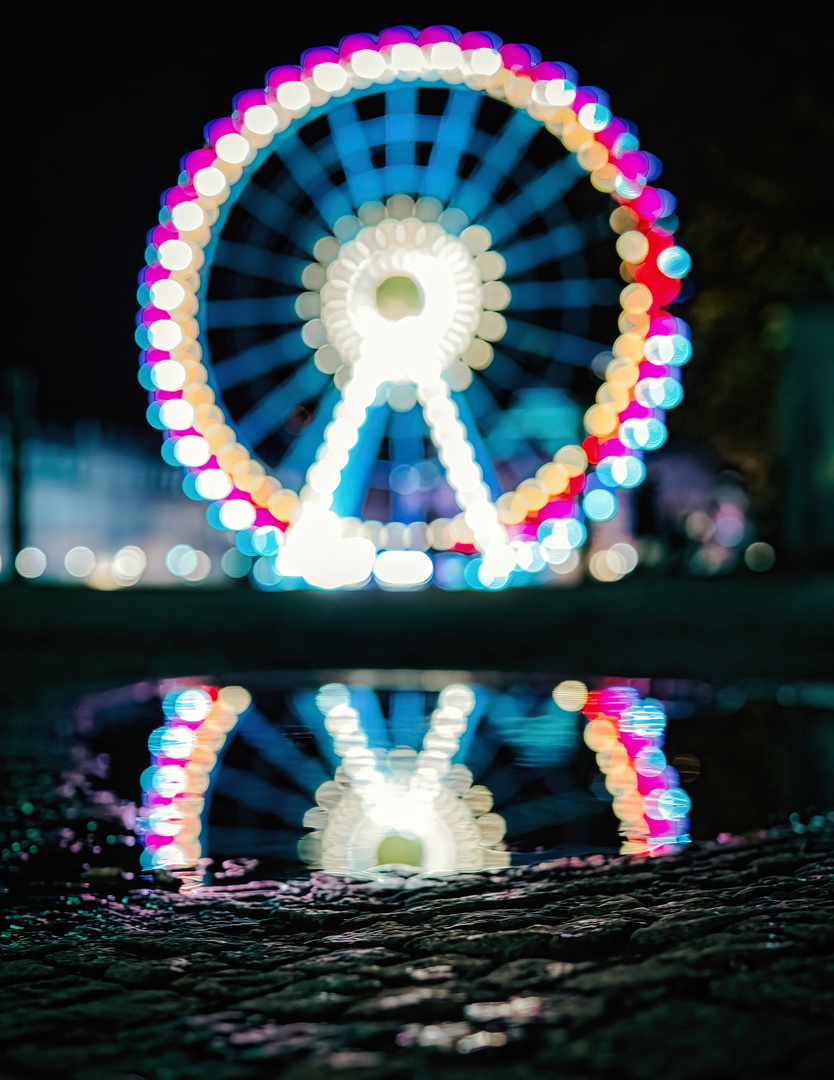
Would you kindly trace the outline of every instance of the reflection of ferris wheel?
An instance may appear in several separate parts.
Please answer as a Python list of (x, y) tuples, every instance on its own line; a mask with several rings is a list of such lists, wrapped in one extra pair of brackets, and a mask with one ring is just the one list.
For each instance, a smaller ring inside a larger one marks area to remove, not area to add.
[[(167, 192), (142, 277), (142, 380), (154, 395), (148, 417), (169, 435), (162, 454), (187, 468), (186, 490), (211, 502), (209, 521), (239, 533), (238, 547), (259, 558), (257, 578), (263, 587), (358, 585), (374, 576), (382, 586), (409, 588), (430, 580), (493, 587), (549, 576), (574, 564), (587, 517), (597, 521), (617, 512), (616, 489), (641, 482), (643, 452), (664, 442), (663, 411), (682, 398), (677, 369), (690, 355), (686, 326), (661, 309), (676, 297), (689, 257), (673, 243), (674, 199), (648, 183), (659, 171), (658, 160), (640, 150), (633, 126), (612, 116), (602, 91), (580, 86), (568, 66), (544, 62), (527, 46), (504, 46), (493, 36), (433, 27), (419, 34), (406, 27), (343, 39), (339, 49), (311, 49), (298, 66), (272, 69), (266, 90), (239, 94), (233, 117), (207, 126), (207, 148), (186, 156), (178, 185)], [(577, 401), (591, 395), (590, 369), (606, 377), (583, 421), (589, 436), (580, 446)]]

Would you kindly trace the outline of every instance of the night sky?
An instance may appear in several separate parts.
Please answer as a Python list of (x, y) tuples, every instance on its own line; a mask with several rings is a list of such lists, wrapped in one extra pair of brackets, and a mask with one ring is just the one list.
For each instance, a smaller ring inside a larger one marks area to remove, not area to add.
[[(617, 15), (608, 5), (578, 15), (559, 5), (547, 5), (544, 13), (485, 17), (481, 6), (429, 4), (402, 14), (390, 5), (325, 5), (305, 22), (297, 4), (289, 23), (281, 5), (230, 6), (228, 19), (188, 29), (198, 9), (106, 8), (75, 9), (73, 17), (32, 18), (27, 31), (8, 47), (19, 65), (12, 107), (7, 115), (6, 170), (13, 196), (5, 218), (13, 238), (13, 301), (6, 314), (14, 342), (3, 363), (28, 365), (37, 371), (39, 417), (43, 423), (69, 427), (82, 417), (98, 418), (107, 431), (133, 431), (155, 447), (159, 439), (145, 424), (146, 395), (136, 382), (137, 350), (133, 340), (136, 276), (142, 265), (146, 231), (156, 223), (160, 193), (176, 181), (180, 156), (201, 146), (204, 123), (229, 113), (233, 94), (260, 85), (270, 66), (296, 62), (301, 50), (362, 30), (374, 32), (398, 22), (451, 22), (463, 30), (489, 27), (506, 40), (534, 43), (546, 59), (565, 60), (578, 69), (580, 82), (607, 90), (614, 113), (638, 122), (642, 147), (660, 156), (665, 168), (659, 183), (677, 194), (681, 241), (697, 250), (691, 222), (711, 207), (730, 218), (745, 202), (744, 184), (724, 182), (729, 161), (766, 183), (796, 186), (789, 199), (800, 232), (815, 228), (814, 213), (822, 213), (827, 194), (820, 182), (802, 179), (819, 166), (826, 136), (826, 33), (793, 4), (791, 24), (710, 17), (702, 8), (641, 7)], [(700, 251), (693, 275), (696, 290), (716, 274), (709, 252)], [(809, 143), (808, 115), (819, 117), (818, 139)], [(795, 102), (805, 103), (802, 122), (790, 126)]]

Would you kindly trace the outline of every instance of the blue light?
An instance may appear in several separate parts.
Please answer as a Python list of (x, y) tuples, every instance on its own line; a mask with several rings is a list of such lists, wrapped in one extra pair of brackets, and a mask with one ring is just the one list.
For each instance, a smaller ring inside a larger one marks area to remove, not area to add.
[(675, 279), (683, 278), (689, 273), (692, 263), (690, 255), (683, 247), (673, 246), (666, 249), (658, 256), (657, 263), (659, 269), (668, 277)]
[(598, 488), (586, 493), (583, 500), (583, 509), (586, 517), (594, 521), (607, 521), (617, 512), (618, 506), (616, 497), (609, 491), (603, 488)]

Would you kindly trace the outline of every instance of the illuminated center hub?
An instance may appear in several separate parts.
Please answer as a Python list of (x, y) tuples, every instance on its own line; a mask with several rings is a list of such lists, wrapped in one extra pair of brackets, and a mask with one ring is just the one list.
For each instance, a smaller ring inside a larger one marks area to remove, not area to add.
[(411, 382), (418, 386), (436, 378), (469, 348), (476, 334), (483, 307), (481, 276), (471, 252), (462, 240), (446, 232), (438, 223), (409, 218), (403, 220), (389, 219), (361, 230), (355, 239), (343, 245), (328, 271), (328, 280), (322, 290), (322, 319), (330, 342), (345, 363), (355, 368), (362, 361), (366, 380)]

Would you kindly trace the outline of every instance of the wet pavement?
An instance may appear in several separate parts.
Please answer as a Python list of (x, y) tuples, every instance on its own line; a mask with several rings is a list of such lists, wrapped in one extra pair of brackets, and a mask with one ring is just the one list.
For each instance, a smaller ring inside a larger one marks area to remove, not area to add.
[(389, 888), (317, 875), (292, 881), (231, 883), (182, 894), (168, 888), (138, 889), (118, 871), (99, 867), (82, 887), (6, 892), (2, 935), (0, 1036), (5, 1075), (118, 1080), (219, 1080), (278, 1075), (306, 1080), (337, 1075), (351, 1078), (497, 1076), (736, 1078), (814, 1077), (827, 1075), (834, 989), (834, 817), (821, 830), (799, 834), (787, 827), (747, 837), (695, 844), (681, 854), (649, 860), (593, 856), (415, 885), (413, 877)]

